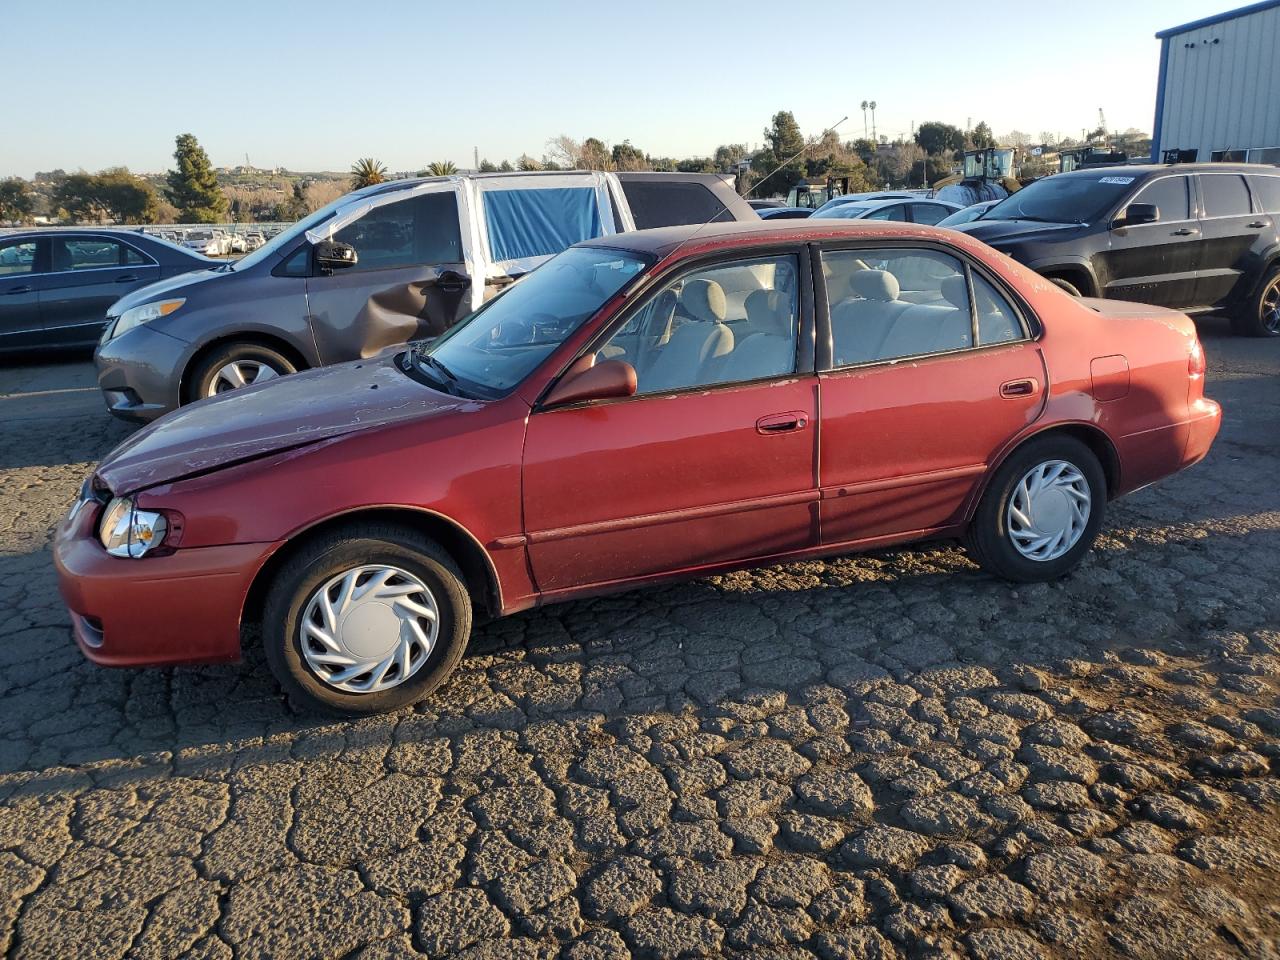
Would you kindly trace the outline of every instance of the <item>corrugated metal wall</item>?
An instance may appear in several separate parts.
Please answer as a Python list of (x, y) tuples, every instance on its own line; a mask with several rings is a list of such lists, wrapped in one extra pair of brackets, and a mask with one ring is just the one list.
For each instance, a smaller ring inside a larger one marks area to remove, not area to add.
[(1200, 161), (1209, 161), (1214, 150), (1280, 147), (1280, 6), (1168, 37), (1169, 50), (1164, 85), (1164, 110), (1158, 140), (1161, 150), (1198, 148)]

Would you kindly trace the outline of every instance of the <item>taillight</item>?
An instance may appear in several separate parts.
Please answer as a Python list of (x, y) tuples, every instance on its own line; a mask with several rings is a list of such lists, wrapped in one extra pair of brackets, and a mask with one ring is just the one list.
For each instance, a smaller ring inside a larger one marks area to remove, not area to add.
[(1194, 339), (1192, 345), (1188, 361), (1188, 372), (1190, 377), (1194, 379), (1203, 377), (1206, 371), (1206, 358), (1201, 344), (1198, 339)]

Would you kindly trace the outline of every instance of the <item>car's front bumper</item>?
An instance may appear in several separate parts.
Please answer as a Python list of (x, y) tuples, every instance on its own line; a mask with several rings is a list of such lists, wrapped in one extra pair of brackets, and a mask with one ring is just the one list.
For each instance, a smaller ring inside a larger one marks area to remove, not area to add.
[(93, 533), (101, 507), (91, 500), (60, 525), (53, 549), (60, 591), (70, 613), (76, 642), (87, 659), (104, 666), (143, 666), (232, 661), (240, 657), (240, 620), (251, 582), (275, 544), (242, 544), (177, 550), (169, 555), (133, 559), (112, 557), (102, 548)]
[(117, 337), (101, 341), (95, 352), (98, 381), (108, 411), (123, 419), (140, 422), (150, 421), (178, 407), (181, 374), (191, 348), (189, 344), (142, 324)]

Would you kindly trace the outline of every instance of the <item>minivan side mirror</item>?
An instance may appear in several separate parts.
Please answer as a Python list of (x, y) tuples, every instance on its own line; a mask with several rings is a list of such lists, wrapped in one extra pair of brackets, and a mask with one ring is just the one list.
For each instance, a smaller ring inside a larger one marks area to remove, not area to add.
[(1116, 222), (1115, 226), (1132, 226), (1150, 223), (1158, 222), (1160, 218), (1160, 212), (1157, 205), (1145, 203), (1133, 203), (1128, 206), (1122, 215)]
[(356, 265), (358, 261), (357, 251), (351, 245), (337, 241), (323, 240), (315, 244), (314, 249), (315, 264), (318, 270), (328, 273), (336, 269), (348, 268)]
[(583, 369), (571, 369), (560, 379), (546, 396), (543, 402), (544, 407), (560, 406), (594, 400), (630, 397), (636, 393), (638, 384), (635, 368), (624, 360), (608, 359)]

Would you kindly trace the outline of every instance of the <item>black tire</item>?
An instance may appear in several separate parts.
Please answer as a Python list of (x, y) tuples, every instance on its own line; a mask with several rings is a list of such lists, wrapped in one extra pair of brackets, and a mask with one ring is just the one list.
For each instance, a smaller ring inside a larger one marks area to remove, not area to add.
[(298, 371), (294, 363), (279, 351), (265, 345), (251, 342), (236, 342), (217, 348), (198, 362), (187, 377), (184, 392), (184, 402), (189, 403), (208, 396), (210, 387), (219, 370), (230, 363), (242, 361), (251, 361), (267, 365), (281, 377)]
[[(434, 541), (403, 528), (380, 524), (361, 524), (324, 534), (302, 546), (277, 572), (270, 587), (264, 609), (262, 636), (269, 667), (289, 697), (302, 708), (338, 715), (357, 716), (393, 711), (426, 698), (454, 671), (467, 646), (472, 626), (472, 606), (462, 573), (450, 555)], [(405, 681), (386, 690), (369, 693), (348, 693), (322, 681), (305, 662), (302, 651), (301, 617), (311, 596), (330, 578), (354, 567), (380, 563), (393, 565), (421, 579), (431, 591), (439, 616), (436, 642), (425, 662)]]
[(1254, 293), (1248, 300), (1231, 318), (1232, 328), (1237, 335), (1255, 337), (1280, 337), (1280, 266), (1274, 266), (1266, 272)]
[(1058, 277), (1048, 277), (1050, 282), (1072, 296), (1078, 298), (1083, 295), (1080, 289), (1072, 283), (1065, 279)]
[[(1104, 471), (1096, 456), (1085, 444), (1069, 436), (1053, 435), (1029, 441), (1012, 453), (996, 472), (983, 496), (965, 538), (965, 545), (972, 558), (988, 572), (1008, 580), (1020, 582), (1048, 581), (1062, 577), (1077, 565), (1092, 546), (1104, 517), (1107, 489)], [(1007, 508), (1017, 486), (1028, 472), (1038, 464), (1054, 460), (1064, 461), (1075, 466), (1084, 477), (1090, 489), (1090, 513), (1080, 538), (1072, 548), (1056, 559), (1043, 561), (1025, 557), (1014, 547), (1007, 529)]]

